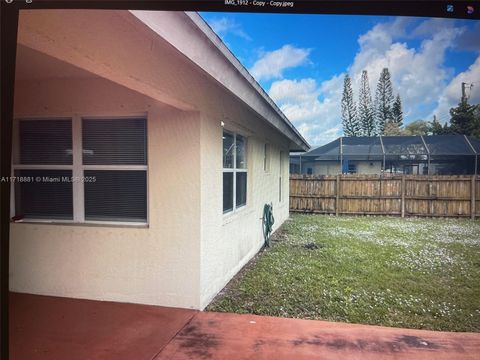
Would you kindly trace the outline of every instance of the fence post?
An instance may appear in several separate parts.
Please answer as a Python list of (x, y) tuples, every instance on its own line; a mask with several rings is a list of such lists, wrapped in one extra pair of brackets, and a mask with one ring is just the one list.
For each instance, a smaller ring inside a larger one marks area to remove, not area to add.
[(383, 179), (383, 173), (379, 175), (380, 183), (379, 195), (378, 199), (379, 208), (382, 213), (384, 213), (385, 209), (385, 203), (383, 199), (383, 184), (384, 186)]
[(471, 185), (471, 219), (474, 220), (476, 215), (476, 176), (472, 174)]
[(401, 217), (404, 218), (405, 216), (405, 176), (403, 173), (401, 181)]
[(433, 185), (431, 179), (432, 181), (432, 177), (429, 174), (428, 176), (429, 180), (428, 185), (428, 202), (429, 206), (428, 215), (432, 215), (434, 212), (434, 202), (432, 196), (432, 189)]
[(340, 191), (340, 175), (337, 175), (336, 180), (336, 193), (335, 210), (335, 215), (338, 216), (339, 214), (339, 209)]

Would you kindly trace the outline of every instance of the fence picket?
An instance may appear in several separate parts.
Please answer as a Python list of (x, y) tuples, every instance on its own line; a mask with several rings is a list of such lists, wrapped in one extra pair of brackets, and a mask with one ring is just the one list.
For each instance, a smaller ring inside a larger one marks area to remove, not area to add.
[(290, 210), (296, 212), (322, 213), (339, 215), (344, 214), (358, 214), (412, 216), (449, 217), (469, 217), (473, 219), (479, 216), (476, 210), (480, 200), (478, 183), (480, 176), (444, 176), (384, 174), (380, 175), (338, 175), (334, 176), (290, 175)]

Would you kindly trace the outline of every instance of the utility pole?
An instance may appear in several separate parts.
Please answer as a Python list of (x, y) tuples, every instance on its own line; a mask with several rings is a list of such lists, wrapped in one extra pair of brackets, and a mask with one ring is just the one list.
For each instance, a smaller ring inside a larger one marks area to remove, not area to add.
[(468, 98), (466, 93), (466, 89), (468, 85), (468, 90), (469, 88), (470, 92), (474, 84), (472, 83), (468, 84), (464, 82), (461, 83), (462, 90), (462, 94), (461, 101), (462, 103), (467, 102)]

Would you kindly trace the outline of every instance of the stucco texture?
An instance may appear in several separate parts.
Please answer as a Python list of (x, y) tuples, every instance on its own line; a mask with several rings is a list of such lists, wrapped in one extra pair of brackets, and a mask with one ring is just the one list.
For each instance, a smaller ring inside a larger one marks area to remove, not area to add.
[[(16, 292), (203, 309), (241, 267), (253, 257), (263, 244), (261, 217), (264, 203), (273, 203), (276, 230), (288, 216), (288, 153), (292, 141), (264, 120), (274, 113), (253, 91), (247, 89), (233, 69), (224, 69), (227, 87), (220, 84), (219, 74), (209, 74), (178, 49), (179, 43), (207, 41), (198, 32), (192, 33), (193, 24), (177, 13), (155, 13), (154, 18), (162, 29), (153, 30), (138, 20), (138, 16), (126, 11), (34, 10), (20, 13), (15, 94), (15, 118), (144, 116), (147, 120), (148, 168), (148, 224), (144, 226), (116, 226), (109, 224), (86, 224), (12, 223), (10, 246), (10, 289)], [(224, 128), (247, 136), (247, 206), (231, 214), (222, 214), (222, 133)], [(270, 170), (263, 170), (263, 146), (270, 143)], [(167, 40), (158, 34), (173, 24), (177, 29), (174, 38)], [(202, 51), (216, 61), (221, 57), (215, 48), (206, 46)], [(249, 102), (265, 113), (261, 115), (247, 106)], [(279, 198), (279, 181), (282, 177), (282, 202)], [(280, 166), (280, 150), (284, 155)]]

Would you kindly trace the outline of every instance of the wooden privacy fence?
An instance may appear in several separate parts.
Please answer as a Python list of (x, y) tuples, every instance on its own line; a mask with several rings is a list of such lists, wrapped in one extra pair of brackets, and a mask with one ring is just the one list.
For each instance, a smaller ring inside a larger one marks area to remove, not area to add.
[(480, 176), (439, 176), (395, 175), (385, 174), (383, 175), (342, 175), (332, 176), (290, 175), (290, 210), (294, 212), (322, 213), (324, 214), (383, 215), (442, 217), (471, 217), (480, 216)]

